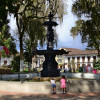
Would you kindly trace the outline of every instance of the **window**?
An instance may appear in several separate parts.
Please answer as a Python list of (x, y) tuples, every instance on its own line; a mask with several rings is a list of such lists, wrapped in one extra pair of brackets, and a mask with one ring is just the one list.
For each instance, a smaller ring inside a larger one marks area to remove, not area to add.
[(4, 66), (7, 66), (7, 62), (8, 61), (4, 60)]
[(5, 59), (4, 64), (7, 65), (7, 61)]
[(82, 57), (82, 62), (85, 62), (85, 57)]
[(77, 57), (77, 61), (79, 64), (80, 60), (80, 57)]
[(58, 64), (59, 63), (62, 63), (62, 59), (57, 59)]
[(96, 56), (93, 56), (93, 61), (96, 61)]
[(57, 55), (57, 58), (62, 58), (62, 56), (61, 55)]

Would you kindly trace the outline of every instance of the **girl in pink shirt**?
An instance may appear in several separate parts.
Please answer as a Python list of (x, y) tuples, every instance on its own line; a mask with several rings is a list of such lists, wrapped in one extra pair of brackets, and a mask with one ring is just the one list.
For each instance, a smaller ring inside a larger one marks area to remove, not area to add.
[(61, 85), (62, 93), (66, 93), (66, 80), (65, 76), (62, 76), (62, 79), (60, 81)]

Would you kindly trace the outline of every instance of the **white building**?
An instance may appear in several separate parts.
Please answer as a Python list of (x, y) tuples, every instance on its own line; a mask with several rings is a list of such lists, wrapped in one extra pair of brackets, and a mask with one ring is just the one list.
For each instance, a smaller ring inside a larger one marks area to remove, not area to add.
[(59, 67), (65, 67), (66, 68), (71, 67), (72, 69), (73, 65), (75, 69), (76, 69), (82, 66), (87, 65), (91, 65), (89, 66), (93, 67), (93, 61), (97, 60), (98, 56), (97, 57), (98, 53), (97, 50), (83, 50), (72, 48), (64, 48), (64, 50), (69, 51), (70, 51), (68, 55), (64, 54), (65, 55), (58, 55), (57, 54), (56, 59), (58, 63)]
[[(90, 65), (92, 67), (93, 67), (93, 63), (96, 59), (97, 61), (98, 55), (97, 57), (98, 53), (97, 50), (83, 50), (72, 48), (63, 48), (64, 50), (69, 51), (70, 51), (69, 54), (57, 55), (55, 58), (58, 63), (58, 68), (66, 68), (66, 69), (70, 67), (73, 68), (74, 67), (75, 69), (79, 69), (78, 68), (83, 66)], [(43, 63), (45, 59), (44, 56), (38, 56), (37, 60), (37, 64), (40, 66), (42, 66)]]
[(13, 59), (13, 57), (8, 57), (10, 58), (4, 57), (6, 58), (2, 57), (1, 56), (0, 62), (0, 66), (4, 66), (2, 65), (6, 66), (10, 65), (10, 64)]

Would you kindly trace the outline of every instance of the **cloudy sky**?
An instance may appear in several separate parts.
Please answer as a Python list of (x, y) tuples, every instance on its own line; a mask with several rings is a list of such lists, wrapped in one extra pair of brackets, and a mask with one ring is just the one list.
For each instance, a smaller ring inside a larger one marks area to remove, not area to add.
[(68, 7), (67, 10), (68, 14), (64, 16), (62, 25), (58, 25), (57, 27), (58, 39), (58, 47), (56, 48), (72, 48), (85, 49), (87, 45), (86, 43), (84, 44), (81, 43), (81, 39), (80, 35), (78, 36), (74, 39), (73, 38), (70, 34), (71, 34), (70, 31), (71, 27), (75, 26), (75, 22), (77, 19), (77, 17), (72, 14), (71, 9), (72, 5), (73, 1), (72, 3), (73, 0), (67, 0)]
[[(86, 43), (84, 44), (81, 43), (81, 38), (82, 37), (78, 36), (74, 39), (73, 38), (70, 34), (72, 34), (70, 32), (71, 26), (72, 28), (75, 24), (76, 19), (77, 21), (77, 17), (72, 14), (71, 10), (72, 4), (74, 0), (66, 0), (68, 5), (67, 10), (68, 14), (66, 16), (65, 14), (63, 20), (62, 24), (57, 23), (59, 24), (56, 28), (56, 30), (58, 35), (58, 39), (57, 48), (55, 49), (64, 48), (72, 48), (83, 49), (84, 50), (86, 48), (87, 44)], [(9, 17), (10, 20), (11, 18), (10, 24), (9, 24), (11, 28), (11, 30), (10, 30), (12, 34), (13, 34), (16, 27), (16, 23), (14, 18), (13, 17), (14, 16)], [(17, 45), (17, 49), (19, 52), (19, 44), (16, 40)]]

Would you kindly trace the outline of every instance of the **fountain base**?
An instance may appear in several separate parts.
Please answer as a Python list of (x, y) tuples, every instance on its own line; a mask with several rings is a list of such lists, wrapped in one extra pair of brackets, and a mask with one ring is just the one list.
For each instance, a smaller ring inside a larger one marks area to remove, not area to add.
[(60, 50), (39, 50), (33, 51), (33, 54), (44, 55), (45, 57), (45, 61), (43, 63), (43, 70), (41, 72), (41, 77), (56, 77), (60, 76), (60, 73), (57, 68), (58, 68), (58, 64), (55, 59), (56, 55), (68, 54), (70, 52), (67, 51), (66, 53), (66, 51), (62, 49)]
[(41, 77), (56, 77), (60, 76), (59, 71), (57, 70), (53, 70), (55, 71), (51, 70), (53, 71), (43, 70), (41, 72)]

